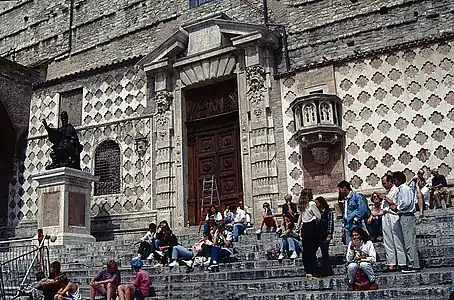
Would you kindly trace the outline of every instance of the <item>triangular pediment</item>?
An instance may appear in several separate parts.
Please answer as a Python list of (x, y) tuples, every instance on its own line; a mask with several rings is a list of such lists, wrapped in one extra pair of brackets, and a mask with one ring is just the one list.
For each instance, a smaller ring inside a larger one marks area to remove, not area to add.
[(212, 15), (204, 19), (189, 23), (184, 25), (139, 62), (139, 63), (145, 70), (149, 70), (164, 67), (176, 61), (189, 57), (201, 56), (219, 49), (231, 46), (238, 46), (244, 37), (247, 40), (265, 38), (268, 32), (267, 26), (263, 25), (251, 24), (234, 21), (224, 14)]

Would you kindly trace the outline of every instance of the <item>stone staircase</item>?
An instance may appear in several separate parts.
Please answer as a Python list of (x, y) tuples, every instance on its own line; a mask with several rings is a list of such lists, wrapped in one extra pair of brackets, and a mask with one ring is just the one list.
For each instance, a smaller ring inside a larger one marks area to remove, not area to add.
[[(335, 275), (320, 279), (306, 279), (301, 257), (293, 261), (266, 260), (266, 251), (278, 247), (280, 241), (274, 233), (262, 233), (260, 241), (253, 230), (246, 235), (242, 236), (236, 245), (238, 262), (221, 264), (219, 272), (211, 273), (198, 266), (193, 272), (187, 273), (186, 267), (164, 268), (143, 267), (151, 274), (157, 295), (154, 299), (248, 299), (252, 300), (285, 299), (311, 300), (402, 299), (410, 300), (417, 299), (438, 300), (447, 299), (451, 285), (451, 272), (454, 268), (454, 208), (430, 211), (417, 227), (417, 243), (421, 261), (424, 268), (420, 273), (411, 274), (393, 273), (381, 273), (386, 267), (383, 243), (375, 243), (378, 261), (375, 267), (379, 289), (375, 291), (346, 292), (345, 247), (340, 241), (340, 225), (336, 224), (337, 233), (330, 250)], [(61, 262), (64, 270), (72, 280), (79, 282), (84, 297), (88, 297), (88, 284), (93, 275), (104, 266), (108, 259), (113, 258), (119, 263), (123, 282), (131, 282), (133, 277), (130, 271), (129, 260), (136, 254), (131, 244), (139, 236), (130, 236), (129, 240), (102, 242), (76, 247), (51, 247), (50, 257)], [(195, 229), (186, 229), (183, 234), (178, 235), (181, 243), (189, 247), (199, 238)]]

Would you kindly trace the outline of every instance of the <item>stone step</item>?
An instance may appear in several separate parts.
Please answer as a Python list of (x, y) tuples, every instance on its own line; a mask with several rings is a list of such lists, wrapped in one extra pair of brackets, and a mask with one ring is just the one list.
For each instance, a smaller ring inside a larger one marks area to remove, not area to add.
[(349, 292), (345, 291), (329, 292), (313, 292), (309, 293), (305, 291), (287, 292), (270, 292), (266, 293), (244, 294), (237, 299), (252, 300), (359, 300), (392, 299), (405, 299), (412, 297), (419, 299), (441, 300), (446, 298), (449, 286), (442, 285), (440, 286), (428, 286), (404, 288), (398, 288), (380, 289), (372, 291), (359, 291)]

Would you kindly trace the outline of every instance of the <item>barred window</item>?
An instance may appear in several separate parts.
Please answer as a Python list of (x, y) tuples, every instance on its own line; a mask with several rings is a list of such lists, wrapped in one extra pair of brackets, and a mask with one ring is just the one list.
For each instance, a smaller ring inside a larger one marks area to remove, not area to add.
[(117, 143), (108, 139), (107, 141), (101, 143), (96, 149), (95, 154), (95, 158), (94, 175), (99, 177), (99, 181), (95, 183), (94, 194), (96, 196), (112, 194), (116, 194), (120, 192), (120, 149)]
[(214, 0), (189, 0), (189, 7), (191, 8), (199, 6), (205, 3), (213, 1)]

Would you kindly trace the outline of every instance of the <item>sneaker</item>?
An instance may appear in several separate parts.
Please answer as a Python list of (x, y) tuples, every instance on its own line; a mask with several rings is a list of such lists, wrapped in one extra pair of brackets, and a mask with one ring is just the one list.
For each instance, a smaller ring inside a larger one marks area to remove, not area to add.
[(290, 259), (296, 259), (298, 256), (296, 252), (297, 251), (293, 251), (292, 256), (291, 254)]
[(160, 256), (163, 257), (164, 257), (164, 253), (162, 251), (156, 250), (155, 253)]
[(153, 258), (153, 253), (152, 253), (145, 259), (150, 260), (154, 259)]
[(192, 268), (193, 264), (193, 260), (184, 260), (182, 261), (188, 268)]
[(284, 257), (285, 256), (281, 253), (280, 255), (279, 253), (278, 260), (282, 260)]
[(260, 230), (259, 228), (256, 232), (256, 234), (261, 234), (262, 232), (261, 228)]
[(141, 254), (136, 255), (138, 256), (133, 257), (133, 260), (141, 260)]
[(374, 282), (371, 282), (369, 288), (369, 290), (377, 290), (378, 289), (378, 285)]
[(203, 264), (203, 266), (209, 266), (211, 263), (211, 258), (208, 258)]
[(157, 268), (158, 267), (163, 267), (163, 264), (161, 263), (156, 263), (153, 267)]
[(276, 231), (277, 234), (280, 234), (282, 232), (282, 228), (279, 227)]
[(350, 283), (349, 285), (348, 283), (347, 291), (354, 291), (355, 289), (354, 284)]
[(419, 272), (419, 269), (408, 267), (404, 267), (406, 268), (403, 268), (401, 272), (404, 273), (414, 273)]
[(179, 266), (179, 264), (177, 260), (175, 260), (169, 264), (169, 267), (174, 267)]

